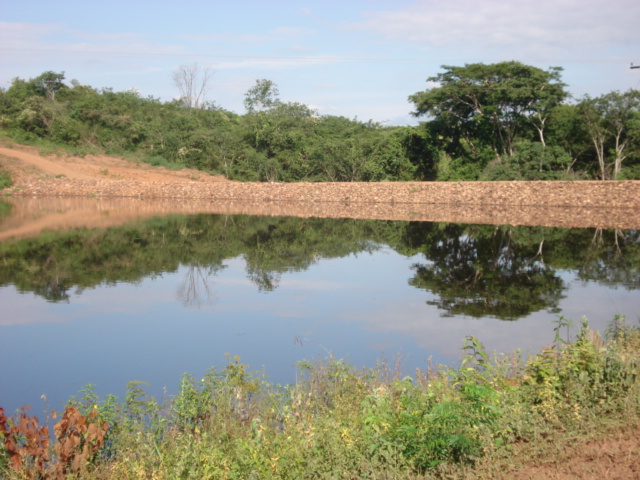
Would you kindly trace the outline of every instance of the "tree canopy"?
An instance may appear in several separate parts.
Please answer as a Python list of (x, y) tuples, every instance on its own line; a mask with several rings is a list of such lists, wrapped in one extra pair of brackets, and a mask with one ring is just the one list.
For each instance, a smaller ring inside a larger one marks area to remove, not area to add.
[(409, 96), (410, 101), (414, 103), (416, 116), (429, 115), (447, 125), (450, 132), (479, 150), (489, 146), (496, 155), (513, 155), (517, 136), (527, 128), (535, 127), (544, 143), (544, 125), (552, 109), (563, 101), (568, 96), (560, 79), (561, 67), (552, 67), (547, 71), (512, 61), (488, 65), (479, 63), (466, 65), (462, 67), (443, 66), (444, 72), (428, 79), (439, 86)]

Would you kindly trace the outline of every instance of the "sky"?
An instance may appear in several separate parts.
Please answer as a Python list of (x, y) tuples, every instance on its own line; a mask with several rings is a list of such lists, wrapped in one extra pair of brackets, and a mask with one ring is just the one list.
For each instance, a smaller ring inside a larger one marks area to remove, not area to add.
[(281, 100), (307, 104), (321, 115), (337, 115), (390, 125), (416, 124), (408, 96), (434, 86), (426, 80), (440, 73), (442, 65), (486, 64), (514, 60), (544, 69), (557, 65), (564, 68), (562, 77), (573, 97), (596, 96), (615, 90), (640, 89), (640, 69), (630, 69), (632, 63), (640, 64), (640, 2), (634, 0), (375, 0), (269, 1), (121, 0), (102, 1), (0, 0), (0, 88), (8, 88), (13, 78), (31, 79), (46, 71), (64, 72), (67, 81), (75, 80), (98, 89), (107, 88), (122, 91), (134, 88), (143, 96), (169, 101), (180, 95), (171, 77), (179, 67), (195, 65), (212, 74), (206, 99), (227, 110), (244, 113), (243, 97), (259, 78), (271, 80), (278, 86)]

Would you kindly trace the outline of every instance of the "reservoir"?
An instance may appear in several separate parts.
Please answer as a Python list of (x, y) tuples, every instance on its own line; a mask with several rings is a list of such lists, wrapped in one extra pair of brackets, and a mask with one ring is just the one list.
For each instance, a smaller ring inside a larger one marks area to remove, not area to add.
[[(298, 362), (332, 357), (342, 359), (359, 368), (376, 368), (383, 364), (409, 375), (432, 364), (458, 365), (466, 335), (476, 336), (491, 354), (531, 355), (553, 342), (557, 325), (572, 322), (573, 328), (562, 330), (562, 336), (576, 333), (584, 316), (603, 336), (614, 315), (623, 315), (634, 325), (640, 316), (640, 234), (635, 230), (542, 227), (432, 222), (309, 218), (231, 214), (175, 214), (136, 219), (117, 225), (50, 229), (16, 238), (4, 238), (0, 244), (0, 403), (8, 414), (29, 403), (33, 415), (59, 408), (90, 383), (101, 398), (110, 393), (122, 398), (130, 381), (136, 381), (159, 402), (174, 395), (185, 371), (199, 378), (211, 367), (222, 368), (233, 355), (272, 384), (294, 384), (299, 373)], [(10, 206), (0, 219), (0, 233), (16, 226)]]

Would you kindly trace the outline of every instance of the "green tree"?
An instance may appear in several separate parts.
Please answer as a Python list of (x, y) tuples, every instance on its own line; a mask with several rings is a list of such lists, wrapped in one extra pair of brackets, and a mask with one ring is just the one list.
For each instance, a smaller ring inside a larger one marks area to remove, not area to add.
[(616, 91), (594, 98), (587, 96), (583, 98), (579, 105), (580, 112), (584, 120), (589, 137), (594, 147), (599, 168), (599, 174), (601, 181), (611, 178), (616, 179), (620, 175), (623, 161), (632, 155), (638, 152), (638, 143), (640, 139), (640, 90), (630, 90), (622, 94)]
[(39, 95), (44, 96), (50, 100), (55, 101), (56, 94), (62, 89), (67, 87), (66, 86), (63, 81), (65, 79), (64, 72), (60, 72), (46, 71), (37, 77), (29, 81), (33, 84), (35, 90)]
[(279, 91), (277, 86), (273, 81), (265, 79), (259, 79), (254, 86), (249, 89), (245, 94), (244, 106), (249, 114), (258, 111), (267, 110), (274, 107), (280, 103), (279, 96)]
[(571, 162), (565, 173), (577, 175), (586, 175), (591, 176), (593, 173), (593, 159), (591, 153), (592, 149), (590, 140), (586, 129), (586, 125), (579, 108), (577, 104), (563, 104), (555, 107), (551, 113), (549, 119), (547, 126), (547, 136), (549, 145), (551, 145), (562, 148), (571, 158)]
[(494, 181), (507, 180), (557, 180), (574, 178), (568, 172), (572, 163), (572, 158), (559, 146), (545, 146), (539, 142), (521, 141), (516, 145), (514, 154), (510, 156), (504, 155), (488, 164), (485, 168), (480, 178), (482, 180)]
[(413, 165), (414, 169), (413, 175), (415, 179), (424, 180), (435, 180), (439, 158), (442, 153), (433, 137), (433, 133), (424, 125), (416, 127), (405, 127), (400, 130), (398, 134), (407, 160)]
[[(314, 118), (315, 112), (306, 105), (294, 102), (277, 102), (270, 103), (268, 110), (255, 111), (246, 115), (244, 121), (246, 136), (246, 141), (255, 151), (247, 156), (247, 160), (252, 163), (250, 170), (256, 172), (260, 181), (296, 181), (305, 179), (310, 175), (311, 170), (305, 150), (313, 134)], [(260, 101), (261, 106), (266, 105)]]
[(566, 98), (565, 86), (560, 80), (561, 68), (553, 67), (546, 71), (514, 61), (486, 65), (481, 63), (468, 64), (463, 67), (443, 66), (444, 72), (427, 79), (438, 86), (411, 95), (409, 99), (415, 106), (414, 116), (428, 115), (441, 124), (448, 136), (454, 138), (457, 145), (464, 144), (469, 146), (473, 162), (481, 160), (485, 147), (490, 147), (496, 157), (503, 155), (512, 155), (518, 135), (526, 135), (533, 128), (544, 145), (544, 130), (546, 122), (553, 108)]
[(617, 179), (621, 173), (623, 161), (640, 151), (640, 91), (633, 89), (623, 93), (617, 91), (611, 92), (601, 97), (605, 107), (605, 117), (606, 127), (612, 139), (613, 173), (613, 179)]
[(7, 92), (9, 96), (21, 102), (32, 96), (37, 96), (45, 98), (54, 102), (57, 93), (66, 87), (63, 81), (65, 79), (64, 72), (45, 71), (40, 75), (27, 81), (16, 77), (13, 81)]

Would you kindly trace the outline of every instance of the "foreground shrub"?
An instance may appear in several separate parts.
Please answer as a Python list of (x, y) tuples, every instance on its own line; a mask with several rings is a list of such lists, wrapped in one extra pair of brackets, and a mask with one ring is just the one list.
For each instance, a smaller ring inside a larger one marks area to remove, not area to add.
[(56, 442), (53, 449), (56, 460), (54, 466), (50, 464), (51, 455), (48, 426), (39, 426), (37, 417), (29, 416), (26, 408), (19, 413), (17, 421), (12, 421), (4, 416), (4, 411), (0, 407), (0, 433), (4, 440), (5, 451), (13, 472), (27, 478), (64, 479), (70, 476), (81, 476), (86, 473), (89, 466), (95, 463), (98, 451), (102, 448), (106, 432), (109, 428), (107, 422), (99, 424), (94, 421), (97, 415), (96, 409), (86, 418), (73, 406), (67, 406), (61, 420), (54, 425)]

